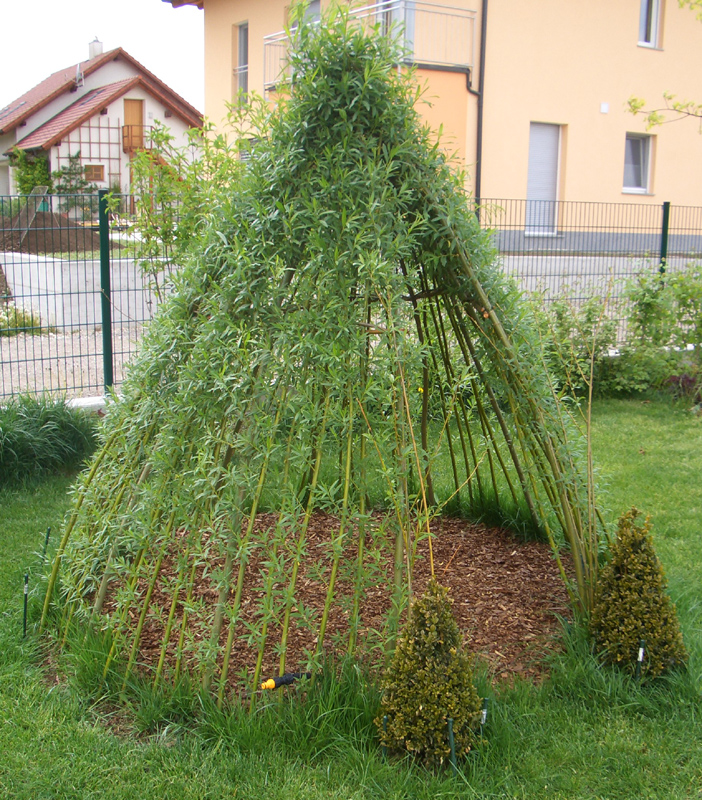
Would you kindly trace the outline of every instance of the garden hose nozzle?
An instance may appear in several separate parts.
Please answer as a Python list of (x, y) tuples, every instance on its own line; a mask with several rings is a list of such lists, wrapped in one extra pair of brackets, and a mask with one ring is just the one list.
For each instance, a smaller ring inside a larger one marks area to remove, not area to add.
[(264, 681), (261, 685), (261, 690), (271, 690), (276, 689), (282, 686), (291, 685), (296, 680), (302, 678), (311, 678), (311, 672), (299, 672), (297, 673), (286, 673), (281, 676), (274, 677)]

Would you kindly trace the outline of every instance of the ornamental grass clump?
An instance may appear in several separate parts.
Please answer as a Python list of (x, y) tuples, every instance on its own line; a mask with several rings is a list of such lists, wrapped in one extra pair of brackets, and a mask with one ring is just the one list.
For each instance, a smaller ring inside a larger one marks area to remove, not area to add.
[(98, 445), (97, 418), (81, 410), (72, 408), (65, 401), (21, 395), (0, 406), (0, 485), (14, 485), (46, 475), (77, 470), (93, 453)]
[(382, 745), (392, 750), (409, 752), (428, 766), (439, 766), (449, 758), (448, 720), (452, 719), (457, 754), (468, 753), (472, 747), (481, 712), (481, 700), (474, 686), (471, 659), (462, 646), (461, 635), (452, 613), (448, 591), (432, 578), (425, 593), (412, 604), (408, 622), (398, 642), (392, 662), (386, 673), (383, 684), (384, 693), (379, 716), (376, 720)]
[(644, 644), (644, 658), (641, 668), (641, 677), (654, 678), (669, 670), (686, 662), (687, 655), (682, 638), (675, 607), (666, 592), (667, 582), (650, 537), (651, 524), (648, 518), (641, 524), (639, 510), (633, 508), (620, 517), (616, 539), (612, 545), (610, 562), (601, 570), (590, 625), (595, 644), (605, 663), (617, 665), (631, 673), (635, 673), (641, 640)]

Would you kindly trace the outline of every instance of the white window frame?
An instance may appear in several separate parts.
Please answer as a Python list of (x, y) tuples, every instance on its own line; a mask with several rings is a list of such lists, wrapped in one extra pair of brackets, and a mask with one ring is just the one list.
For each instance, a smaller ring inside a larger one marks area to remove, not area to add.
[[(556, 190), (556, 197), (552, 200), (529, 199), (527, 188), (526, 216), (524, 233), (525, 237), (534, 237), (551, 238), (559, 236), (558, 227), (558, 218), (561, 184), (563, 136), (564, 125), (559, 123), (543, 123), (535, 121), (530, 121), (530, 139), (531, 137), (531, 125), (547, 125), (557, 128), (558, 138), (556, 157), (556, 176), (555, 180)], [(544, 212), (550, 216), (549, 224), (545, 225), (543, 221)], [(536, 207), (537, 224), (533, 225), (533, 211)]]
[(248, 83), (249, 71), (249, 23), (246, 21), (240, 23), (235, 26), (236, 32), (236, 66), (233, 70), (234, 82), (234, 100), (240, 99), (246, 102), (249, 91)]
[(661, 4), (661, 0), (641, 0), (640, 7), (638, 45), (644, 47), (658, 49), (660, 40)]
[[(622, 192), (628, 194), (651, 194), (651, 171), (653, 139), (654, 137), (650, 135), (637, 133), (627, 133), (625, 141), (623, 187)], [(642, 185), (627, 185), (627, 157), (630, 141), (638, 141), (644, 143), (641, 152), (643, 164), (633, 166), (641, 171)]]

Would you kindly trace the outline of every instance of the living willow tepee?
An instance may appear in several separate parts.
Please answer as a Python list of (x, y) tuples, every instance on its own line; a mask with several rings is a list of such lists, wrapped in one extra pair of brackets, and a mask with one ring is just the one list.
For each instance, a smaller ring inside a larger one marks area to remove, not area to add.
[[(192, 256), (176, 280), (175, 291), (152, 324), (119, 400), (109, 408), (102, 447), (80, 481), (48, 583), (42, 625), (57, 624), (61, 641), (71, 629), (94, 630), (106, 640), (104, 672), (119, 664), (125, 681), (137, 667), (154, 683), (175, 681), (186, 673), (223, 699), (240, 678), (255, 687), (272, 653), (280, 672), (319, 662), (334, 614), (346, 621), (335, 633), (335, 645), (352, 652), (365, 643), (364, 596), (370, 586), (386, 580), (392, 600), (377, 635), (391, 645), (398, 618), (411, 593), (416, 545), (429, 537), (429, 519), (447, 508), (469, 510), (494, 501), (525, 512), (554, 545), (571, 549), (575, 574), (571, 589), (576, 603), (589, 607), (595, 578), (597, 545), (579, 435), (569, 424), (552, 389), (527, 307), (496, 265), (489, 236), (481, 230), (457, 176), (418, 119), (412, 80), (398, 71), (393, 43), (341, 16), (331, 24), (296, 29), (288, 95), (274, 110), (237, 186), (220, 190), (204, 221)], [(290, 637), (301, 628), (315, 632), (304, 664), (287, 662)], [(299, 593), (302, 573), (326, 587), (319, 608), (304, 606)], [(310, 531), (322, 509), (329, 532), (324, 547), (311, 547)]]

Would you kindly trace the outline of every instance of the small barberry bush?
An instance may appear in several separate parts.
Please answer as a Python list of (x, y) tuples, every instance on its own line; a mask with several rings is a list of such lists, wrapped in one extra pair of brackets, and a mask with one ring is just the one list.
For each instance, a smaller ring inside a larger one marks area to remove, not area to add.
[[(407, 623), (398, 641), (393, 660), (386, 673), (382, 687), (384, 692), (379, 716), (376, 720), (382, 744), (392, 750), (409, 752), (428, 766), (442, 765), (450, 754), (448, 738), (448, 719), (452, 718), (457, 754), (466, 754), (471, 748), (481, 712), (481, 700), (474, 686), (471, 660), (462, 647), (461, 635), (452, 613), (448, 590), (432, 579), (425, 593), (413, 603)], [(382, 724), (387, 715), (387, 725)]]
[(650, 537), (651, 524), (648, 517), (642, 524), (638, 509), (633, 508), (620, 517), (616, 539), (612, 545), (610, 560), (601, 571), (590, 622), (590, 629), (597, 649), (606, 663), (619, 666), (631, 673), (635, 671), (640, 642), (644, 640), (645, 656), (641, 669), (642, 677), (654, 678), (674, 667), (684, 664), (687, 658), (675, 607), (666, 592), (667, 582)]

